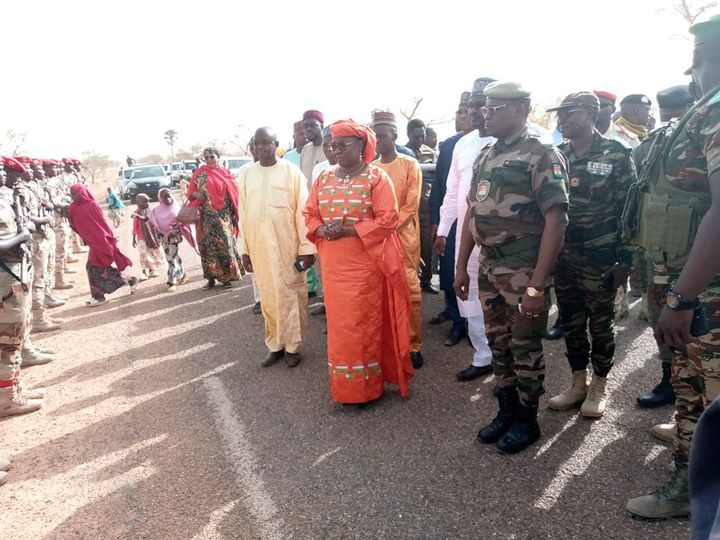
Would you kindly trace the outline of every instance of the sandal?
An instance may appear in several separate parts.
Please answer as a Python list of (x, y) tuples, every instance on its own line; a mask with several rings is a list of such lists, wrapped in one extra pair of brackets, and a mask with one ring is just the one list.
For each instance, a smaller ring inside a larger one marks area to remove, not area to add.
[(105, 302), (106, 300), (104, 296), (103, 297), (95, 298), (94, 297), (90, 300), (86, 302), (86, 307), (92, 308), (97, 306)]
[(222, 283), (223, 288), (227, 289), (231, 289), (233, 287), (232, 283), (228, 281), (229, 282), (226, 282)]

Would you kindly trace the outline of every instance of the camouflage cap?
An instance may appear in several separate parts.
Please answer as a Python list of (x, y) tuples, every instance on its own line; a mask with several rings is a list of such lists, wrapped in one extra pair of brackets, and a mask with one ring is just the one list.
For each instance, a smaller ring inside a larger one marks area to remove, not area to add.
[(471, 92), (466, 91), (461, 94), (459, 105), (462, 106), (468, 105), (470, 100)]
[(484, 92), (487, 86), (496, 81), (497, 80), (492, 78), (486, 77), (482, 77), (475, 80), (472, 87), (471, 96), (482, 96), (486, 95)]
[(505, 100), (524, 99), (529, 99), (531, 95), (531, 92), (523, 87), (521, 83), (510, 81), (496, 81), (486, 86), (483, 93), (488, 98)]
[(694, 99), (690, 93), (688, 85), (677, 85), (661, 90), (656, 94), (658, 105), (660, 109), (681, 109), (686, 107), (694, 102)]
[(572, 109), (584, 109), (592, 113), (597, 113), (600, 108), (600, 103), (598, 98), (594, 93), (586, 91), (583, 91), (567, 95), (558, 106), (551, 108), (546, 111), (551, 112)]
[(720, 14), (716, 14), (700, 22), (698, 22), (689, 27), (689, 31), (694, 37), (694, 45), (699, 45), (706, 42), (717, 39), (720, 39)]

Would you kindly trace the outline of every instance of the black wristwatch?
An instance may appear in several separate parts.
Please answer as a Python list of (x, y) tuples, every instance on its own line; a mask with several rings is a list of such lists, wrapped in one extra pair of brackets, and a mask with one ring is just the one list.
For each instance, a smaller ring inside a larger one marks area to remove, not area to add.
[(693, 299), (689, 300), (684, 299), (680, 294), (676, 292), (671, 288), (666, 296), (666, 304), (669, 309), (676, 310), (693, 310), (698, 307), (700, 303), (698, 298)]

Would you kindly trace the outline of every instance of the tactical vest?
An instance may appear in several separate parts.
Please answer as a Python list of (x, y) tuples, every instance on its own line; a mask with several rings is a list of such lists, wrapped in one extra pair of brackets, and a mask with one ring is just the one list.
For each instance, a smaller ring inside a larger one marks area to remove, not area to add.
[(668, 182), (665, 173), (665, 160), (679, 134), (683, 132), (687, 123), (697, 110), (712, 100), (720, 100), (720, 87), (716, 87), (691, 108), (679, 121), (671, 135), (667, 136), (666, 129), (660, 128), (651, 144), (643, 163), (642, 173), (636, 182), (630, 187), (622, 215), (622, 239), (624, 243), (639, 246), (655, 264), (668, 266), (672, 268), (683, 268), (695, 239), (700, 222), (711, 205), (711, 193), (691, 193), (680, 189)]

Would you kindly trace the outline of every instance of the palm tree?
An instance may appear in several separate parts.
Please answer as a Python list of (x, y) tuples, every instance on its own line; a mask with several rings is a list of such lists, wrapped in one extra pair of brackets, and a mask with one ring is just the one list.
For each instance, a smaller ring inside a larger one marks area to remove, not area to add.
[(173, 148), (177, 138), (177, 132), (172, 129), (168, 129), (164, 134), (164, 138), (170, 147), (171, 157), (170, 163), (174, 162), (174, 153)]

